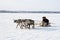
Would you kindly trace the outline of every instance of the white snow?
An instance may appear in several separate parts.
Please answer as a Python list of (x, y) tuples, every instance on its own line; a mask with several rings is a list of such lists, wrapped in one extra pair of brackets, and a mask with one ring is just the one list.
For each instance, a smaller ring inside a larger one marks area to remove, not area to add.
[[(15, 14), (9, 13), (0, 13), (0, 40), (60, 40), (60, 14), (36, 14), (38, 13), (34, 14), (30, 13), (31, 14), (25, 13), (27, 14), (22, 13), (24, 14), (20, 13), (13, 13)], [(34, 22), (38, 22), (42, 20), (42, 16), (45, 16), (49, 19), (52, 24), (51, 23), (52, 27), (45, 27), (35, 26), (35, 29), (29, 29), (31, 30), (27, 29), (23, 29), (17, 28), (16, 30), (16, 23), (13, 22), (15, 18), (16, 19), (21, 19), (19, 18), (24, 19), (32, 19), (36, 21)]]

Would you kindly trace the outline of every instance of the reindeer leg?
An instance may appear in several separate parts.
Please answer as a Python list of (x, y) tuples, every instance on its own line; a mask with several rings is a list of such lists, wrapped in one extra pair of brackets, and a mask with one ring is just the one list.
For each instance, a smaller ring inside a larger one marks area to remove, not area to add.
[(34, 23), (32, 27), (34, 30)]
[(28, 25), (26, 23), (24, 26), (26, 30), (28, 26)]
[(28, 29), (30, 29), (30, 24), (27, 26), (29, 26)]
[(21, 24), (20, 28), (23, 29), (23, 24)]
[(20, 28), (21, 28), (21, 26), (23, 25), (19, 24)]
[(16, 28), (17, 28), (19, 24), (17, 24)]

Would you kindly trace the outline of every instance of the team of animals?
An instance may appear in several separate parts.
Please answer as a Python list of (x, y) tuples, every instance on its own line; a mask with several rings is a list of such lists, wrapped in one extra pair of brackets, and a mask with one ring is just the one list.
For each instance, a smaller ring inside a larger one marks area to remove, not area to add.
[(35, 21), (31, 19), (22, 19), (14, 20), (14, 23), (17, 23), (16, 29), (19, 25), (21, 29), (26, 28), (30, 29), (32, 27), (34, 30), (35, 26), (35, 25), (39, 25), (43, 27), (45, 27), (49, 25), (50, 24), (48, 19), (44, 16), (43, 18), (42, 16), (42, 22), (38, 24), (35, 24)]

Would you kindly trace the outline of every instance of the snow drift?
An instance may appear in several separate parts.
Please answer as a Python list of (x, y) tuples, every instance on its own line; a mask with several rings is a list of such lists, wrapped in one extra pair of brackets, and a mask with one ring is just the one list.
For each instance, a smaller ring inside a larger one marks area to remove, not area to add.
[[(16, 14), (8, 13), (10, 14), (6, 13), (2, 13), (1, 15), (0, 13), (0, 40), (60, 40), (60, 14), (36, 14), (38, 13), (34, 14), (30, 13), (31, 14), (25, 13), (27, 14), (22, 13), (24, 14), (20, 13), (21, 14), (17, 13)], [(50, 27), (45, 27), (35, 26), (35, 29), (29, 29), (31, 30), (27, 29), (23, 29), (17, 28), (16, 30), (16, 24), (12, 21), (15, 19), (32, 19), (36, 21), (34, 22), (39, 22), (43, 19), (40, 17), (45, 16), (50, 20), (51, 23), (55, 23), (50, 25), (52, 26)]]

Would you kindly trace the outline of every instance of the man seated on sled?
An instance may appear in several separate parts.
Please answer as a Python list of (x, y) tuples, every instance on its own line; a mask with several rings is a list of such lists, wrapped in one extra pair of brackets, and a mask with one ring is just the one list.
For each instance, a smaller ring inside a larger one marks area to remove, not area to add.
[(49, 25), (49, 21), (45, 16), (43, 17), (42, 18), (41, 26), (48, 26)]

